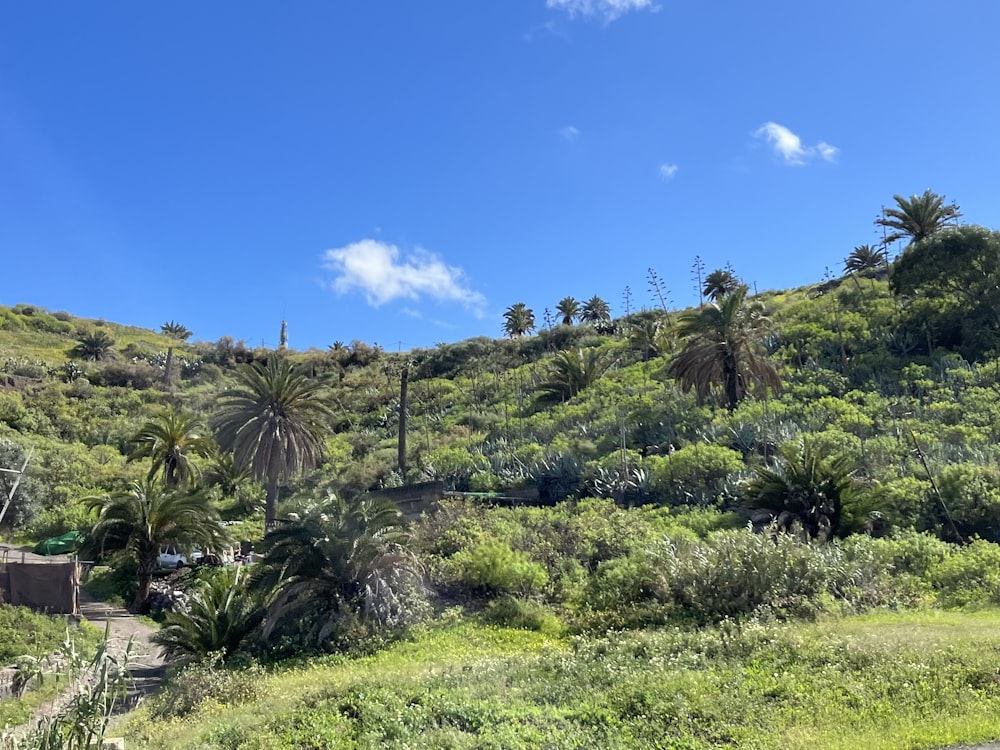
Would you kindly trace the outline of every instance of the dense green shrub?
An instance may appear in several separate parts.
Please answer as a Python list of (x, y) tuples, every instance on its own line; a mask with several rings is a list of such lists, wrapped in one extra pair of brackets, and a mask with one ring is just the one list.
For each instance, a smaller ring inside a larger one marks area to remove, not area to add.
[(457, 567), (461, 581), (468, 590), (475, 594), (491, 596), (508, 594), (524, 596), (538, 593), (549, 581), (544, 567), (528, 558), (525, 554), (512, 550), (509, 546), (497, 541), (487, 540), (470, 550), (463, 550), (452, 557), (452, 563)]
[(548, 608), (538, 602), (526, 600), (507, 595), (490, 602), (483, 613), (483, 617), (488, 623), (504, 627), (508, 627), (541, 632), (550, 635), (560, 635), (565, 628), (556, 615)]
[(977, 539), (967, 546), (955, 550), (929, 569), (928, 576), (938, 591), (938, 599), (944, 606), (959, 606), (995, 604), (1000, 602), (1000, 546), (988, 541)]
[(175, 673), (164, 688), (152, 701), (152, 714), (158, 717), (184, 717), (206, 702), (224, 705), (233, 705), (255, 700), (260, 693), (260, 685), (264, 672), (259, 665), (243, 664), (236, 668), (226, 668), (221, 665), (221, 659), (216, 655), (210, 655), (204, 660), (185, 667)]
[(713, 504), (731, 489), (726, 481), (746, 469), (741, 453), (718, 445), (696, 443), (681, 448), (668, 455), (648, 458), (648, 465), (652, 473), (653, 486), (665, 501), (672, 504)]

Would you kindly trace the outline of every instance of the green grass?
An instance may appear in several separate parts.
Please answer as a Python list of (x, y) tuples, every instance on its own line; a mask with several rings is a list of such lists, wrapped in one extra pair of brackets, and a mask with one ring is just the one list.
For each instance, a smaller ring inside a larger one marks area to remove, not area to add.
[[(32, 612), (26, 608), (0, 605), (0, 667), (17, 663), (25, 656), (41, 659), (65, 648), (67, 635), (71, 635), (78, 653), (93, 654), (103, 634), (88, 624), (68, 631), (65, 617), (44, 615)], [(28, 720), (34, 710), (55, 696), (66, 685), (66, 680), (51, 674), (19, 699), (0, 700), (0, 727), (19, 724)]]
[(488, 628), (464, 621), (432, 627), (373, 656), (358, 659), (328, 658), (254, 679), (250, 692), (221, 681), (189, 715), (157, 718), (148, 706), (114, 729), (133, 748), (530, 748), (543, 747), (760, 748), (864, 748), (871, 750), (936, 747), (997, 738), (1000, 707), (1000, 612), (881, 614), (803, 624), (734, 626), (694, 631), (671, 629), (611, 634), (607, 637), (554, 639), (536, 633)]

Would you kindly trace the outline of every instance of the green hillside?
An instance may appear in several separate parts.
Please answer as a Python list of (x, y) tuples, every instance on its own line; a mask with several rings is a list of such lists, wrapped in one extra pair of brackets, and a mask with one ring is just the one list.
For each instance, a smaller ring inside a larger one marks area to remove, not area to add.
[[(189, 343), (186, 328), (171, 321), (174, 336), (22, 306), (0, 310), (0, 463), (16, 467), (31, 446), (35, 456), (3, 531), (26, 540), (92, 526), (98, 515), (85, 498), (104, 497), (98, 537), (111, 568), (102, 581), (143, 611), (154, 564), (114, 532), (125, 499), (188, 508), (182, 542), (212, 546), (231, 520), (264, 558), (244, 576), (202, 569), (170, 585), (188, 590), (189, 603), (166, 618), (165, 638), (175, 658), (197, 662), (129, 732), (141, 747), (169, 747), (181, 717), (195, 717), (185, 747), (515, 747), (604, 745), (682, 747), (844, 747), (884, 740), (878, 747), (925, 747), (995, 737), (989, 721), (1000, 698), (1000, 650), (975, 646), (996, 640), (1000, 594), (1000, 347), (1000, 233), (946, 221), (910, 244), (890, 263), (883, 249), (860, 245), (845, 260), (844, 273), (798, 289), (754, 293), (728, 268), (704, 275), (702, 305), (686, 310), (645, 309), (612, 320), (602, 300), (559, 300), (559, 316), (537, 329), (535, 312), (516, 302), (504, 314), (505, 338), (479, 338), (394, 354), (359, 341), (306, 352), (253, 349), (231, 339)], [(438, 481), (452, 495), (411, 525), (373, 491)], [(243, 705), (269, 707), (249, 733)], [(893, 645), (877, 634), (886, 623), (910, 640)], [(456, 643), (467, 637), (480, 644), (467, 660)], [(275, 529), (264, 536), (266, 508), (277, 513)], [(300, 669), (318, 682), (305, 694)], [(207, 688), (196, 696), (185, 687), (186, 679)], [(278, 665), (265, 683), (259, 665)], [(953, 611), (983, 608), (981, 619)], [(492, 707), (499, 689), (508, 709)]]

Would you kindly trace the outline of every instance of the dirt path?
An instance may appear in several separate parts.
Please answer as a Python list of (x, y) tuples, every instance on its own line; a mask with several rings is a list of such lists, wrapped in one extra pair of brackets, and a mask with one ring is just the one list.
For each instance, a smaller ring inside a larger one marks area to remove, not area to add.
[(132, 678), (129, 686), (127, 704), (132, 706), (142, 698), (153, 693), (161, 685), (165, 671), (165, 662), (159, 649), (150, 639), (156, 629), (135, 617), (126, 610), (93, 599), (81, 590), (80, 595), (80, 610), (83, 617), (97, 628), (108, 631), (110, 653), (123, 654), (131, 641), (132, 647), (129, 664)]

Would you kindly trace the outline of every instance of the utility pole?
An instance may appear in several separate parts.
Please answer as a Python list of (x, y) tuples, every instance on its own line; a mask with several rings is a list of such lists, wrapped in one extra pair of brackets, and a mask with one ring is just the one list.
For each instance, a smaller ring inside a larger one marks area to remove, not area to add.
[(2, 523), (5, 514), (18, 487), (33, 453), (33, 445), (29, 450), (20, 470), (12, 469), (0, 469), (0, 471), (8, 473), (16, 474), (16, 478), (10, 489), (5, 502), (0, 512), (0, 523)]

